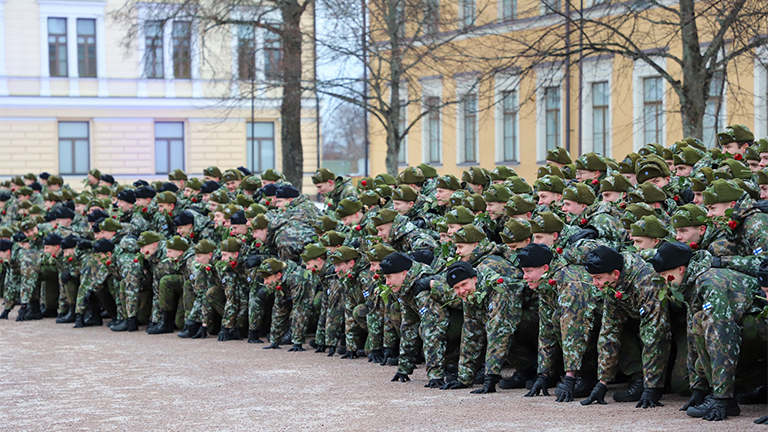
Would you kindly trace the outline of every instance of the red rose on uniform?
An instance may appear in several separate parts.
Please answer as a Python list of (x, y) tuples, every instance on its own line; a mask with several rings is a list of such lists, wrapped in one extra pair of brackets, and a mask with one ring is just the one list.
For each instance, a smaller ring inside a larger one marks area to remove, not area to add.
[(361, 231), (362, 227), (360, 225), (356, 225), (354, 229), (357, 231)]
[(740, 161), (744, 158), (743, 157), (741, 154), (736, 154), (734, 157), (735, 160)]
[(556, 251), (558, 254), (562, 254), (563, 252), (563, 251), (562, 247), (558, 247), (557, 246)]
[(373, 277), (374, 280), (378, 280), (380, 277), (380, 275), (378, 274), (374, 274)]
[(367, 182), (366, 180), (362, 180), (361, 183), (362, 186), (367, 186)]
[(692, 248), (691, 249), (695, 250), (699, 248), (699, 247), (698, 243), (694, 242), (690, 242), (690, 245), (688, 245)]
[(256, 243), (255, 246), (257, 248), (259, 248), (263, 245), (260, 243)]
[(211, 269), (211, 267), (210, 266), (206, 266), (205, 269), (206, 271), (210, 271)]
[(138, 258), (134, 258), (133, 262), (136, 263), (138, 262)]
[(675, 277), (672, 275), (668, 275), (667, 277), (667, 281), (671, 282), (675, 280)]
[(556, 285), (556, 281), (553, 279), (549, 279), (548, 282), (548, 284), (552, 286)]
[(623, 294), (620, 292), (618, 291), (615, 293), (615, 297), (617, 300), (621, 300), (623, 298)]
[(592, 182), (593, 185), (597, 185), (599, 184), (599, 180), (595, 179), (593, 179)]
[(580, 223), (581, 225), (585, 225), (587, 224), (587, 220), (585, 218), (581, 218)]
[(73, 261), (73, 257), (68, 257), (68, 262), (72, 262)]
[(282, 286), (280, 285), (279, 285), (274, 288), (278, 291), (281, 291), (282, 290)]
[(727, 224), (729, 228), (734, 229), (737, 227), (738, 223), (737, 221), (733, 220), (732, 220), (727, 223)]

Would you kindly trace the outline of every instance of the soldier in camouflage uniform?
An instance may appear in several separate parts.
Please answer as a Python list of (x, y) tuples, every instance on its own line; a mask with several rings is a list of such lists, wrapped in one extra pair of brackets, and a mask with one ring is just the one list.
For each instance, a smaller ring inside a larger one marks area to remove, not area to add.
[[(391, 331), (395, 329), (390, 329), (389, 337), (385, 337), (385, 317), (390, 311), (390, 303), (388, 298), (386, 302), (379, 294), (383, 280), (380, 273), (380, 262), (395, 250), (385, 244), (379, 243), (366, 252), (366, 257), (369, 264), (368, 275), (363, 282), (363, 295), (366, 303), (356, 306), (353, 312), (353, 317), (359, 325), (367, 330), (368, 334), (365, 346), (368, 352), (368, 362), (385, 363), (386, 357), (397, 357), (397, 334), (395, 330), (393, 339)], [(385, 349), (388, 351), (385, 356)]]
[(300, 194), (297, 189), (292, 186), (284, 184), (278, 188), (275, 196), (276, 203), (280, 209), (279, 217), (270, 220), (269, 233), (269, 243), (275, 245), (280, 259), (284, 261), (290, 260), (296, 262), (300, 262), (300, 255), (303, 251), (305, 244), (310, 243), (314, 233), (313, 222), (321, 216), (319, 211), (306, 195)]
[(395, 250), (403, 252), (411, 252), (422, 249), (432, 250), (437, 247), (436, 236), (431, 232), (419, 229), (404, 216), (397, 214), (395, 210), (383, 209), (371, 217), (373, 224), (376, 228), (378, 236), (385, 242), (391, 245)]
[(166, 242), (165, 247), (166, 254), (162, 264), (165, 270), (159, 284), (159, 300), (162, 317), (161, 323), (148, 334), (158, 334), (173, 333), (174, 325), (180, 328), (183, 327), (185, 313), (187, 309), (191, 309), (191, 304), (184, 305), (184, 284), (187, 279), (187, 267), (194, 260), (190, 245), (179, 236), (175, 236)]
[(364, 328), (354, 319), (353, 312), (356, 307), (365, 303), (365, 299), (362, 286), (368, 283), (364, 280), (361, 273), (367, 264), (361, 257), (357, 250), (343, 245), (328, 255), (328, 260), (333, 264), (341, 286), (344, 309), (344, 318), (347, 352), (341, 357), (352, 359), (364, 354), (363, 345), (367, 336)]
[(214, 264), (215, 274), (215, 285), (208, 290), (207, 294), (211, 307), (221, 315), (221, 329), (218, 335), (218, 341), (241, 340), (241, 334), (247, 327), (247, 277), (245, 273), (245, 267), (239, 261), (242, 244), (236, 239), (226, 239), (219, 246), (221, 253), (220, 259)]
[[(213, 269), (212, 264), (213, 254), (216, 250), (216, 244), (204, 238), (192, 247), (194, 254), (194, 261), (188, 260), (185, 275), (183, 300), (185, 305), (185, 319), (184, 326), (177, 336), (181, 338), (205, 338), (211, 323), (211, 308), (207, 298), (207, 291), (213, 284)], [(191, 308), (187, 309), (188, 304), (191, 304)]]
[(329, 210), (334, 212), (340, 202), (344, 199), (358, 196), (358, 190), (352, 183), (351, 179), (341, 176), (337, 176), (326, 168), (320, 168), (312, 177), (313, 184), (317, 187), (317, 193), (322, 195)]

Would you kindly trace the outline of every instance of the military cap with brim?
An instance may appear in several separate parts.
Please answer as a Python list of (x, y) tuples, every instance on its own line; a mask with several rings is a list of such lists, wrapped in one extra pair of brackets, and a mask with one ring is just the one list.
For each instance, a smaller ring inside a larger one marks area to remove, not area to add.
[(206, 168), (203, 171), (204, 176), (214, 177), (219, 178), (221, 178), (222, 174), (219, 168), (215, 166), (210, 166)]
[(371, 220), (376, 227), (380, 226), (385, 224), (394, 222), (395, 219), (398, 214), (396, 211), (389, 209), (380, 209), (376, 214), (371, 217)]
[(386, 244), (382, 243), (378, 243), (366, 252), (366, 256), (369, 262), (382, 262), (386, 257), (395, 252), (395, 250), (390, 246)]
[(737, 160), (728, 158), (722, 161), (719, 167), (713, 172), (715, 179), (722, 178), (718, 175), (724, 172), (730, 173), (730, 178), (750, 179), (752, 176), (752, 172), (748, 166), (741, 162)]
[(340, 246), (340, 247), (328, 255), (328, 258), (332, 264), (338, 264), (347, 262), (353, 260), (357, 259), (359, 256), (359, 252), (355, 249), (351, 248), (347, 246)]
[(468, 197), (462, 200), (462, 205), (474, 212), (483, 212), (487, 210), (487, 205), (482, 195), (474, 193)]
[(624, 229), (629, 230), (631, 229), (631, 224), (639, 220), (644, 216), (651, 216), (656, 214), (655, 210), (646, 203), (639, 202), (641, 203), (632, 203), (627, 206), (625, 211), (620, 220)]
[(755, 149), (758, 154), (768, 152), (768, 139), (766, 138), (762, 138), (755, 142), (757, 144)]
[(328, 231), (321, 236), (320, 237), (320, 242), (326, 247), (335, 247), (343, 245), (346, 240), (346, 236), (336, 231), (332, 230)]
[(562, 191), (562, 199), (576, 202), (581, 204), (592, 205), (596, 198), (592, 188), (583, 183), (573, 183)]
[(706, 224), (706, 211), (694, 204), (690, 203), (679, 207), (671, 217), (671, 224), (673, 228), (692, 227), (697, 227)]
[(210, 254), (216, 250), (216, 245), (208, 239), (203, 239), (196, 244), (193, 249), (194, 253), (199, 255)]
[(510, 189), (506, 186), (502, 184), (496, 184), (492, 185), (484, 192), (483, 197), (486, 202), (501, 202), (505, 203), (512, 198), (513, 194)]
[(736, 201), (740, 199), (744, 193), (744, 192), (733, 180), (715, 180), (703, 193), (704, 205), (707, 205), (719, 203)]
[(189, 210), (184, 210), (176, 215), (173, 219), (174, 226), (183, 226), (195, 224), (194, 223), (195, 218), (193, 213)]
[(643, 218), (634, 223), (630, 227), (631, 235), (634, 237), (648, 237), (654, 239), (662, 239), (669, 236), (669, 231), (663, 227), (661, 223), (656, 216), (644, 216)]
[(439, 233), (447, 233), (448, 231), (448, 226), (445, 220), (440, 220), (434, 223), (435, 231)]
[(503, 230), (500, 234), (503, 243), (514, 243), (526, 240), (532, 237), (532, 232), (530, 223), (527, 221), (522, 221), (515, 219), (510, 219), (504, 226)]
[(48, 246), (55, 246), (60, 245), (62, 241), (62, 237), (59, 234), (55, 233), (51, 233), (47, 235), (46, 235), (43, 240), (43, 245)]
[(453, 239), (455, 243), (477, 243), (487, 238), (484, 232), (473, 225), (469, 224), (465, 225), (454, 234)]
[(693, 251), (688, 244), (680, 242), (668, 242), (661, 245), (657, 250), (655, 254), (649, 261), (654, 268), (655, 271), (659, 273), (677, 268), (681, 266), (687, 266), (690, 262), (693, 256)]
[(304, 263), (319, 258), (325, 258), (328, 252), (327, 248), (317, 243), (313, 243), (305, 246), (304, 252), (300, 255)]
[(637, 166), (636, 177), (638, 183), (643, 183), (653, 178), (660, 177), (666, 177), (670, 176), (670, 171), (667, 163), (657, 155), (650, 155), (638, 162)]
[(518, 267), (522, 268), (537, 267), (541, 267), (545, 265), (549, 265), (554, 255), (550, 248), (543, 244), (535, 243), (531, 243), (518, 251), (517, 255), (518, 263)]
[(537, 214), (530, 220), (531, 229), (532, 233), (559, 233), (563, 228), (565, 224), (557, 215), (549, 211), (545, 211)]
[(152, 231), (143, 231), (140, 235), (136, 243), (141, 247), (151, 244), (160, 242), (162, 239), (162, 235), (156, 232)]
[(275, 258), (270, 258), (263, 261), (257, 271), (260, 276), (264, 278), (280, 273), (287, 266), (284, 262), (279, 260)]
[(166, 242), (166, 246), (168, 249), (180, 251), (184, 251), (188, 250), (190, 246), (188, 242), (177, 235), (172, 238)]
[(609, 176), (608, 176), (600, 182), (600, 192), (627, 192), (632, 186), (628, 179), (623, 175), (619, 173), (615, 173)]
[(562, 178), (555, 176), (550, 175), (546, 175), (539, 179), (534, 183), (534, 187), (539, 191), (551, 192), (556, 193), (562, 193), (566, 186)]
[[(345, 198), (337, 205), (336, 209), (336, 213), (337, 217), (342, 218), (350, 216), (362, 210), (363, 204), (356, 198)], [(409, 187), (405, 186), (409, 189)]]
[(111, 240), (105, 239), (99, 239), (93, 243), (93, 251), (97, 253), (106, 253), (114, 251), (115, 245)]
[(477, 272), (475, 270), (472, 265), (467, 262), (461, 261), (457, 261), (448, 268), (446, 272), (446, 280), (449, 286), (452, 288), (459, 283), (467, 279), (477, 276)]
[(381, 261), (380, 268), (383, 275), (399, 273), (408, 270), (412, 267), (413, 263), (412, 259), (402, 252), (395, 252), (388, 255)]
[(336, 178), (335, 174), (326, 168), (319, 168), (311, 177), (311, 179), (314, 184), (318, 184), (333, 180)]
[(591, 274), (599, 274), (610, 273), (616, 270), (622, 271), (624, 264), (624, 257), (614, 248), (606, 246), (598, 246), (588, 253), (585, 265), (587, 272)]
[(57, 175), (52, 175), (48, 178), (47, 183), (49, 185), (59, 185), (59, 186), (63, 185), (63, 179), (61, 176)]
[(450, 225), (453, 224), (460, 224), (465, 225), (473, 222), (475, 218), (474, 214), (470, 210), (463, 206), (458, 206), (453, 208), (448, 212), (446, 213), (445, 218), (446, 223)]

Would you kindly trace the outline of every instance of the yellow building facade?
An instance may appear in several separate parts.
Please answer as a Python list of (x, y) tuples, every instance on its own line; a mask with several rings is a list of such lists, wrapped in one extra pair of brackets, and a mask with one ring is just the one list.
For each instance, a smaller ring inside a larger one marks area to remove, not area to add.
[[(62, 173), (66, 181), (77, 182), (89, 169), (97, 168), (124, 183), (138, 178), (163, 180), (172, 169), (181, 168), (191, 175), (201, 175), (204, 168), (214, 164), (223, 169), (244, 166), (257, 173), (269, 168), (282, 169), (280, 133), (280, 86), (273, 77), (281, 56), (279, 39), (259, 28), (237, 26), (204, 36), (195, 18), (177, 18), (166, 21), (154, 20), (149, 10), (136, 9), (134, 24), (116, 20), (113, 12), (125, 5), (121, 0), (0, 0), (0, 178), (30, 172)], [(311, 95), (302, 100), (302, 136), (304, 156), (305, 187), (313, 185), (308, 177), (318, 168), (318, 128), (316, 99)], [(306, 78), (313, 78), (314, 48), (308, 41), (303, 48)], [(313, 11), (305, 13), (305, 28), (312, 30)]]
[[(535, 180), (538, 167), (545, 165), (546, 150), (555, 147), (566, 147), (574, 160), (581, 154), (593, 151), (619, 160), (648, 143), (655, 142), (667, 145), (684, 138), (678, 98), (664, 79), (648, 63), (619, 56), (602, 55), (573, 62), (567, 70), (563, 61), (542, 62), (525, 73), (499, 73), (475, 87), (471, 81), (472, 70), (430, 70), (410, 81), (401, 100), (411, 101), (402, 111), (407, 125), (430, 105), (455, 101), (435, 112), (425, 115), (410, 131), (403, 143), (399, 157), (400, 167), (431, 163), (442, 174), (459, 175), (471, 165), (492, 169), (497, 166), (509, 166), (530, 182)], [(727, 71), (714, 79), (705, 111), (703, 141), (709, 147), (715, 146), (715, 134), (733, 123), (748, 125), (757, 138), (768, 136), (768, 49), (759, 48), (756, 58), (745, 56), (729, 64)], [(450, 4), (440, 3), (441, 13), (460, 18), (473, 10), (476, 15), (471, 20), (475, 29), (451, 42), (466, 52), (491, 53), (494, 45), (503, 47), (505, 39), (522, 39), (518, 34), (540, 32), (545, 29), (564, 25), (564, 19), (551, 11), (546, 4), (559, 4), (558, 0), (457, 0)], [(380, 123), (372, 121), (370, 128), (371, 174), (386, 172), (386, 132)], [(682, 79), (681, 67), (672, 61), (658, 60), (669, 73)], [(664, 48), (681, 58), (682, 47), (679, 41)], [(439, 29), (448, 38), (457, 27)], [(584, 0), (586, 11), (598, 2)], [(706, 47), (706, 35), (702, 31), (702, 48)], [(514, 56), (514, 52), (504, 52), (504, 56)], [(658, 47), (642, 46), (650, 51)]]

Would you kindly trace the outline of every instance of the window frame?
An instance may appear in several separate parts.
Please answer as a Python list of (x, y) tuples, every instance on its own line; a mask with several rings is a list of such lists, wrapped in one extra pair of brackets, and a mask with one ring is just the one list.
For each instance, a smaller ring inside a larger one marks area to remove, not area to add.
[[(543, 93), (544, 97), (545, 129), (545, 149), (546, 151), (554, 149), (561, 146), (562, 136), (562, 129), (561, 125), (562, 119), (562, 99), (561, 88), (560, 84), (555, 86), (546, 86)], [(550, 99), (548, 96), (552, 91), (557, 97), (557, 107), (552, 109), (549, 105)], [(549, 127), (551, 123), (555, 125), (555, 133), (553, 134)], [(550, 114), (555, 116), (554, 123), (550, 122)], [(554, 142), (554, 146), (550, 146), (550, 137), (553, 137)]]
[[(91, 127), (90, 122), (86, 121), (68, 120), (66, 121), (59, 121), (57, 124), (57, 147), (58, 157), (57, 161), (59, 173), (63, 175), (83, 175), (87, 174), (90, 168), (90, 153), (91, 135), (90, 131)], [(61, 138), (61, 124), (85, 124), (87, 133), (85, 138)], [(75, 145), (75, 141), (84, 139), (87, 141), (86, 162), (86, 168), (84, 172), (77, 172), (77, 158), (78, 154)], [(61, 149), (62, 141), (66, 141), (70, 145), (72, 156), (72, 171), (64, 171), (61, 166)]]
[[(174, 79), (192, 79), (192, 22), (185, 20), (175, 20), (172, 22), (171, 37), (171, 41), (173, 69)], [(177, 35), (177, 29), (182, 29), (186, 26), (186, 35)]]
[[(69, 41), (68, 28), (68, 17), (59, 17), (49, 16), (46, 21), (48, 42), (48, 58), (49, 76), (58, 78), (63, 77), (69, 77), (69, 60), (68, 45)], [(64, 23), (64, 33), (51, 33), (50, 28), (50, 24), (52, 20), (62, 20)], [(63, 60), (60, 57), (62, 46), (63, 48), (64, 58)], [(51, 36), (54, 36), (56, 40), (52, 45), (51, 41)], [(62, 60), (63, 62), (63, 73), (60, 69)], [(53, 60), (51, 57), (51, 50), (53, 47)], [(59, 38), (63, 36), (64, 41), (60, 42)]]
[[(658, 76), (642, 77), (643, 107), (642, 115), (643, 117), (643, 138), (645, 144), (652, 143), (664, 143), (664, 138), (663, 122), (664, 100), (663, 94), (664, 92), (664, 82), (662, 77)], [(659, 99), (648, 100), (646, 96), (650, 90), (646, 86), (651, 82), (658, 82), (660, 89), (650, 89), (653, 93), (660, 92)], [(649, 124), (649, 118), (648, 114), (650, 108), (654, 111), (653, 118), (655, 127), (654, 131), (655, 138), (649, 141), (649, 131), (647, 128)]]
[[(182, 166), (178, 168), (184, 171), (186, 164), (186, 141), (186, 137), (185, 122), (181, 121), (155, 121), (153, 126), (154, 142), (154, 150), (155, 148), (154, 160), (155, 174), (167, 174), (177, 168), (171, 167), (172, 154), (171, 147), (171, 141), (181, 140), (181, 162)], [(181, 138), (157, 137), (157, 124), (177, 124), (181, 126)], [(166, 153), (166, 158), (167, 164), (165, 173), (157, 169), (157, 160), (158, 142), (162, 140)]]
[(277, 81), (282, 80), (283, 43), (281, 35), (275, 32), (265, 30), (264, 35), (264, 78), (268, 81)]
[[(78, 72), (78, 77), (96, 78), (98, 74), (98, 64), (97, 39), (96, 35), (97, 31), (97, 20), (93, 18), (76, 18), (76, 25), (77, 32), (76, 36), (77, 50)], [(79, 32), (79, 23), (82, 21), (91, 21), (93, 24), (93, 35), (81, 35)], [(92, 49), (93, 55), (92, 62), (88, 57), (88, 51)], [(82, 43), (79, 41), (82, 36), (86, 40)], [(93, 42), (89, 43), (87, 38), (92, 38)], [(83, 55), (83, 60), (81, 60), (81, 50)]]
[[(610, 125), (610, 84), (607, 79), (602, 81), (593, 81), (590, 88), (592, 104), (591, 103), (592, 113), (592, 151), (608, 157), (610, 142), (609, 135), (611, 130)], [(602, 120), (602, 134), (603, 138), (600, 149), (598, 143), (596, 136), (596, 120), (598, 111)], [(607, 99), (596, 105), (595, 100), (596, 93), (595, 88), (596, 85), (601, 85), (606, 87), (602, 93)]]
[[(237, 57), (237, 75), (240, 80), (245, 81), (252, 81), (256, 79), (256, 61), (257, 41), (256, 36), (257, 30), (255, 25), (239, 24), (236, 31), (237, 43), (236, 49)], [(250, 29), (250, 37), (246, 38), (240, 30), (246, 28)], [(251, 61), (243, 60), (247, 57), (242, 54), (247, 54)]]
[(460, 22), (463, 27), (470, 27), (475, 25), (475, 21), (477, 17), (476, 3), (475, 0), (460, 0), (459, 6), (460, 18)]
[(459, 132), (459, 149), (458, 160), (460, 164), (478, 164), (478, 151), (477, 147), (478, 141), (478, 97), (476, 93), (472, 92), (468, 92), (461, 95), (459, 106), (459, 119), (460, 123)]
[[(276, 129), (275, 122), (259, 121), (246, 121), (246, 156), (249, 148), (251, 151), (251, 155), (250, 159), (246, 161), (248, 168), (255, 174), (259, 174), (267, 169), (275, 168), (277, 162)], [(264, 141), (272, 141), (272, 152), (273, 158), (269, 167), (264, 167), (262, 157), (262, 145)], [(271, 128), (271, 138), (265, 137), (255, 137), (253, 132), (256, 124), (268, 124)], [(254, 163), (257, 153), (259, 166), (257, 168)], [(258, 153), (253, 145), (258, 143)], [(249, 138), (249, 130), (251, 135)]]
[[(427, 121), (426, 128), (427, 145), (426, 150), (426, 162), (432, 164), (442, 164), (442, 136), (441, 113), (440, 104), (441, 106), (441, 97), (437, 95), (430, 95), (425, 98), (425, 108), (428, 112), (425, 116)], [(436, 154), (436, 158), (432, 157)], [(435, 143), (435, 148), (432, 147)]]
[(399, 127), (400, 125), (399, 132), (403, 136), (400, 144), (400, 148), (398, 154), (398, 164), (402, 166), (407, 166), (408, 158), (408, 150), (407, 146), (408, 142), (408, 138), (407, 134), (404, 134), (405, 129), (407, 126), (407, 116), (408, 100), (401, 100), (400, 102)]
[[(144, 77), (150, 79), (165, 79), (165, 60), (164, 25), (163, 21), (157, 20), (148, 20), (143, 23), (144, 33)], [(159, 31), (158, 35), (148, 36), (147, 29), (156, 25)], [(153, 67), (153, 72), (150, 73), (149, 67)], [(159, 40), (159, 46), (155, 43)], [(158, 62), (159, 64), (159, 76), (158, 73)], [(159, 63), (158, 60), (158, 51), (159, 53)], [(152, 41), (150, 44), (150, 38)]]
[[(514, 163), (519, 162), (518, 145), (519, 134), (518, 125), (518, 117), (519, 109), (516, 89), (512, 89), (502, 91), (500, 100), (501, 108), (501, 155), (500, 162), (509, 163)], [(509, 122), (511, 122), (513, 131), (512, 136), (508, 137), (507, 128)], [(512, 140), (511, 146), (512, 154), (510, 159), (508, 152), (508, 138)], [(511, 108), (508, 107), (508, 103), (512, 104)]]

